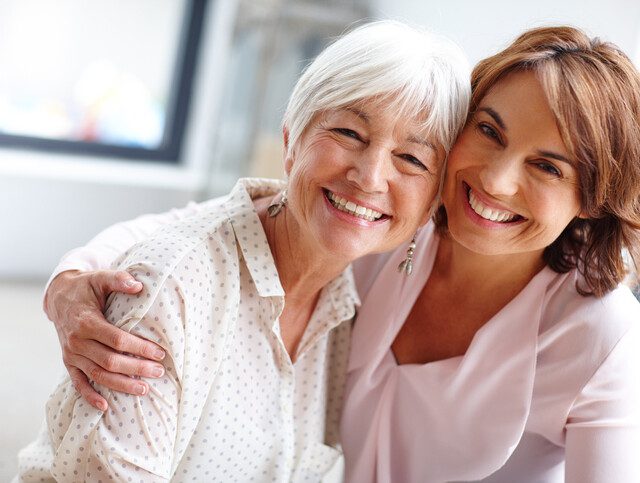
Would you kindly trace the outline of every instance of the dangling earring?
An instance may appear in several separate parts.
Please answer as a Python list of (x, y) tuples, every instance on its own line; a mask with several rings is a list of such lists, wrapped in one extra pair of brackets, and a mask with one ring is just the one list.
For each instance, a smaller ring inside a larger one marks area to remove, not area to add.
[(408, 277), (412, 273), (413, 263), (413, 257), (416, 246), (416, 235), (415, 235), (410, 243), (407, 251), (406, 258), (399, 264), (398, 269), (400, 273), (404, 272)]
[(279, 214), (282, 209), (287, 203), (287, 190), (286, 188), (281, 192), (279, 201), (271, 204), (268, 208), (268, 214), (270, 217), (274, 217)]

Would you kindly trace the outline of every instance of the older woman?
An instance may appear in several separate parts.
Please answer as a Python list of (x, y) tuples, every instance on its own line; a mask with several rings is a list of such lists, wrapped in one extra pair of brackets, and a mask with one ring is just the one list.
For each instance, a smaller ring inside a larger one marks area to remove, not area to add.
[[(638, 263), (640, 224), (640, 78), (628, 58), (613, 45), (590, 39), (574, 28), (547, 28), (528, 31), (502, 52), (481, 62), (473, 72), (471, 114), (449, 157), (442, 204), (434, 224), (428, 224), (407, 250), (404, 246), (389, 255), (367, 257), (355, 264), (358, 287), (363, 301), (353, 335), (346, 397), (341, 426), (349, 482), (414, 482), (474, 481), (501, 482), (640, 482), (637, 452), (640, 447), (640, 306), (621, 281), (625, 275), (624, 250)], [(76, 288), (112, 275), (96, 274), (64, 281), (50, 293), (52, 306), (66, 307)], [(79, 268), (87, 253), (104, 253), (101, 242), (62, 268)], [(397, 273), (397, 266), (406, 267), (409, 259), (414, 270), (409, 278)], [(73, 326), (73, 320), (58, 325)]]
[(443, 160), (465, 118), (468, 92), (464, 57), (452, 43), (398, 23), (384, 22), (361, 27), (331, 45), (311, 64), (294, 88), (284, 119), (285, 169), (288, 181), (240, 180), (229, 196), (202, 204), (194, 215), (168, 225), (125, 253), (119, 265), (142, 283), (143, 289), (135, 295), (115, 294), (106, 307), (106, 318), (115, 326), (155, 342), (165, 353), (160, 378), (139, 386), (135, 397), (96, 386), (111, 407), (106, 412), (85, 404), (68, 379), (58, 387), (47, 404), (48, 431), (21, 453), (21, 480), (94, 481), (318, 481), (339, 470), (338, 427), (352, 318), (359, 303), (349, 264), (363, 254), (386, 251), (409, 239), (430, 217), (430, 205), (438, 190)]

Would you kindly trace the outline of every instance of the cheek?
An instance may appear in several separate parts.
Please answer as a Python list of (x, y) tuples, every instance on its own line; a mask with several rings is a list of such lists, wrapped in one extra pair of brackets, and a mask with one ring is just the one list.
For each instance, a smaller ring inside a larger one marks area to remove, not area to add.
[(438, 190), (438, 178), (434, 176), (433, 178), (420, 179), (413, 183), (403, 185), (400, 190), (401, 196), (401, 212), (406, 215), (407, 221), (413, 225), (420, 226), (427, 223), (430, 210)]
[(530, 198), (528, 202), (533, 208), (534, 217), (550, 231), (558, 236), (577, 215), (580, 207), (576, 194), (570, 190), (559, 190), (558, 192), (540, 191)]
[(447, 164), (448, 166), (461, 167), (465, 164), (465, 160), (469, 159), (474, 150), (477, 146), (473, 138), (473, 134), (467, 127), (457, 139), (450, 151)]

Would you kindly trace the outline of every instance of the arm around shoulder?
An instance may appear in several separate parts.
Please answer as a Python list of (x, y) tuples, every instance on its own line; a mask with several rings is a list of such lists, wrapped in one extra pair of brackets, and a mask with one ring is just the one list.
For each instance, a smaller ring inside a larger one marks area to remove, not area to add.
[(186, 218), (200, 212), (206, 203), (199, 204), (191, 202), (185, 207), (158, 214), (146, 214), (131, 220), (114, 224), (105, 229), (93, 238), (84, 246), (71, 250), (64, 255), (55, 269), (47, 283), (47, 288), (56, 276), (64, 271), (75, 270), (84, 271), (109, 269), (116, 260), (118, 256), (137, 243), (145, 239), (162, 226)]

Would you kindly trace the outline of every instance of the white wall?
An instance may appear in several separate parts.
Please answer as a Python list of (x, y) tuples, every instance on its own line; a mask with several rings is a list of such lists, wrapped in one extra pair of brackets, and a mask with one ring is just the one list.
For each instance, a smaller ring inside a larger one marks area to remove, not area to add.
[(516, 0), (371, 0), (378, 16), (408, 20), (449, 36), (458, 42), (467, 53), (472, 63), (501, 49), (519, 33), (528, 28), (549, 24), (567, 24), (585, 29), (591, 36), (598, 36), (618, 44), (638, 64), (638, 35), (640, 24), (640, 2), (635, 0), (541, 0), (520, 2)]

